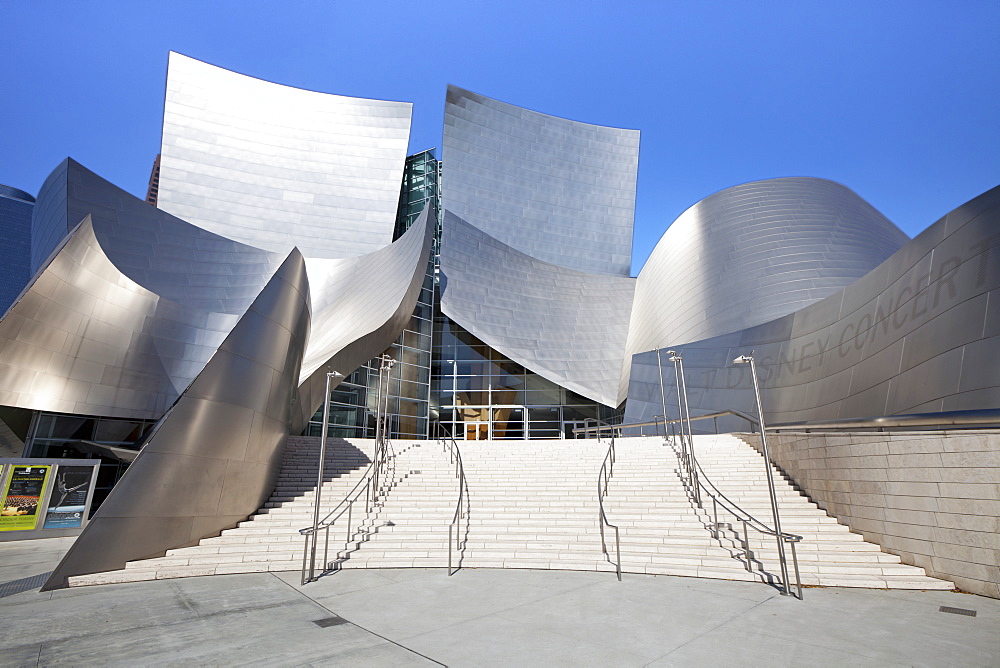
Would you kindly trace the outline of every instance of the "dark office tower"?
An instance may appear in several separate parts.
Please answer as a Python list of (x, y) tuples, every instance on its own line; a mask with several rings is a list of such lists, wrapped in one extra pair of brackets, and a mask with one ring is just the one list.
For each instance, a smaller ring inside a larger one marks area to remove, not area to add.
[(31, 221), (35, 198), (19, 189), (0, 184), (0, 263), (4, 267), (0, 274), (0, 315), (6, 312), (30, 279), (30, 267)]
[(161, 155), (159, 153), (156, 157), (152, 168), (147, 191), (146, 202), (157, 207), (158, 199)]

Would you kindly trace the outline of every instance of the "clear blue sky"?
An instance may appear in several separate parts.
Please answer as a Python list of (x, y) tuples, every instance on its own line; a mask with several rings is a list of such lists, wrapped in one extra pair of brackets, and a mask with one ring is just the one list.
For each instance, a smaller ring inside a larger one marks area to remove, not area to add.
[(440, 145), (445, 84), (452, 83), (520, 106), (587, 122), (642, 130), (633, 271), (637, 271), (663, 231), (683, 210), (715, 191), (747, 181), (782, 176), (822, 176), (848, 185), (912, 236), (952, 209), (1000, 182), (1000, 1), (921, 2), (911, 1), (766, 2), (410, 1), (382, 0), (373, 2), (295, 1), (56, 2), (41, 0), (0, 0), (0, 182), (35, 193), (54, 166), (68, 155), (132, 193), (143, 197), (160, 138), (167, 52), (172, 49), (225, 68), (288, 85), (346, 95), (414, 102), (412, 151)]

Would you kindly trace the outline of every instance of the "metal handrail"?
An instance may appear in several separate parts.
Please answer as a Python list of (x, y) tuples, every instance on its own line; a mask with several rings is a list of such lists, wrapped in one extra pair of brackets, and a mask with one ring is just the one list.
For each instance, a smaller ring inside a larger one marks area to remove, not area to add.
[[(594, 431), (598, 432), (612, 430), (610, 431), (617, 431), (621, 437), (621, 430), (632, 428), (637, 428), (649, 426), (659, 427), (661, 425), (669, 425), (679, 423), (680, 419), (671, 419), (666, 421), (653, 419), (653, 421), (613, 424), (605, 423), (592, 427), (587, 426), (573, 429), (573, 433), (589, 432)], [(740, 411), (733, 409), (720, 411), (691, 417), (690, 422), (721, 417), (731, 415), (742, 418), (759, 427), (759, 421), (754, 417)], [(770, 426), (767, 430), (771, 430)]]
[[(597, 494), (599, 505), (599, 523), (602, 545), (602, 550), (606, 557), (611, 558), (608, 553), (605, 532), (605, 525), (614, 529), (616, 541), (616, 572), (618, 580), (621, 581), (620, 531), (618, 526), (609, 522), (602, 498), (608, 494), (608, 486), (613, 473), (616, 456), (614, 431), (612, 433), (609, 447), (601, 466), (597, 483)], [(585, 422), (593, 421), (601, 423), (597, 418), (588, 418)]]
[[(317, 485), (315, 492), (314, 524), (299, 531), (305, 538), (305, 547), (302, 570), (302, 585), (315, 580), (316, 543), (320, 529), (325, 531), (324, 570), (328, 567), (329, 530), (344, 513), (348, 514), (345, 551), (350, 544), (352, 535), (352, 516), (354, 503), (360, 498), (362, 482), (366, 496), (366, 514), (370, 513), (377, 500), (383, 484), (381, 476), (383, 469), (389, 461), (388, 452), (392, 447), (387, 436), (388, 404), (388, 384), (391, 379), (391, 370), (396, 361), (387, 354), (380, 356), (379, 378), (376, 396), (374, 458), (368, 469), (355, 486), (333, 510), (320, 520), (320, 501), (323, 483), (323, 469), (329, 422), (330, 383), (331, 377), (339, 374), (335, 372), (327, 373)], [(395, 451), (391, 460), (395, 461)], [(310, 551), (310, 539), (313, 545)]]
[[(311, 526), (300, 529), (299, 533), (305, 537), (305, 551), (303, 559), (302, 578), (301, 585), (316, 580), (315, 571), (315, 553), (310, 560), (310, 539), (314, 545), (321, 530), (325, 533), (323, 564), (325, 569), (328, 562), (329, 540), (329, 531), (343, 515), (347, 512), (347, 534), (344, 542), (349, 545), (353, 534), (352, 529), (353, 506), (364, 492), (365, 496), (365, 512), (369, 514), (380, 497), (379, 490), (375, 488), (379, 479), (377, 473), (385, 468), (389, 461), (395, 459), (395, 452), (390, 443), (386, 442), (381, 449), (376, 445), (375, 457), (366, 470), (363, 476), (333, 510), (323, 517), (315, 527)], [(387, 450), (393, 449), (393, 456), (389, 458)]]
[[(706, 474), (698, 461), (694, 460), (693, 465), (697, 468), (698, 476), (681, 477), (682, 482), (693, 500), (701, 507), (700, 497), (693, 494), (690, 485), (692, 479), (712, 500), (713, 509), (712, 513), (713, 519), (711, 531), (714, 539), (721, 542), (720, 531), (721, 524), (718, 519), (718, 510), (719, 506), (733, 515), (743, 525), (743, 534), (742, 541), (747, 571), (752, 573), (753, 552), (750, 548), (748, 536), (748, 527), (766, 535), (778, 537), (778, 532), (739, 506), (718, 489)], [(795, 545), (803, 540), (803, 536), (781, 531), (780, 538), (791, 547), (793, 566), (796, 580), (797, 598), (803, 599), (802, 584)], [(679, 460), (683, 461), (671, 439), (671, 448)], [(789, 583), (782, 583), (783, 588), (788, 591)]]
[[(469, 503), (466, 493), (467, 487), (467, 482), (460, 450), (457, 443), (452, 434), (443, 429), (442, 424), (437, 424), (438, 437), (443, 447), (449, 451), (449, 463), (455, 464), (456, 476), (459, 480), (459, 493), (454, 515), (449, 525), (448, 576), (453, 575), (458, 569), (452, 570), (452, 547), (456, 547), (456, 551), (461, 552), (461, 519), (466, 519), (466, 533), (469, 527), (467, 513), (463, 511), (463, 500)], [(447, 436), (447, 440), (441, 436), (442, 431)], [(455, 532), (453, 542), (453, 528)]]
[(890, 427), (917, 428), (924, 427), (947, 428), (952, 427), (969, 428), (995, 426), (1000, 425), (1000, 409), (978, 409), (974, 410), (951, 411), (856, 418), (844, 418), (797, 422), (777, 423), (769, 424), (766, 431), (800, 430), (807, 431), (815, 429), (830, 430), (861, 428), (873, 428), (882, 429)]
[[(827, 420), (775, 423), (767, 425), (766, 432), (788, 431), (831, 430), (863, 428), (883, 429), (892, 427), (913, 428), (928, 427), (944, 429), (958, 427), (963, 428), (990, 427), (1000, 425), (1000, 409), (977, 409), (972, 410), (865, 417), (861, 418), (840, 418)], [(624, 423), (612, 425), (576, 428), (573, 433), (593, 431), (619, 430), (662, 425), (662, 419), (644, 422)], [(691, 417), (691, 421), (710, 419), (731, 415), (742, 418), (759, 429), (759, 422), (757, 418), (735, 409), (730, 409)], [(667, 424), (677, 423), (677, 419), (670, 419)]]

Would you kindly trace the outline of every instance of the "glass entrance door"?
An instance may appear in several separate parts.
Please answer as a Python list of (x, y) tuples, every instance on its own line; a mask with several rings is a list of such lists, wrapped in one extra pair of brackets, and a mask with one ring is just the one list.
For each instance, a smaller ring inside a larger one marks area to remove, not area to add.
[(462, 424), (466, 440), (489, 440), (489, 422), (465, 422)]

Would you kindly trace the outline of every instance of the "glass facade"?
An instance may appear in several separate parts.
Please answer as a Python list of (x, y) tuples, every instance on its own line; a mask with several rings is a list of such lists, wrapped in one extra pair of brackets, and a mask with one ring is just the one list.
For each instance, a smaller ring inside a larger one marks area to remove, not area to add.
[(491, 348), (439, 312), (435, 320), (435, 331), (432, 372), (432, 420), (438, 422), (443, 430), (458, 439), (473, 440), (497, 440), (574, 438), (573, 428), (582, 427), (587, 418), (610, 420), (616, 411), (570, 391), (528, 370)]
[[(573, 438), (572, 429), (583, 425), (587, 418), (611, 419), (616, 411), (567, 390), (501, 355), (442, 314), (437, 305), (438, 245), (440, 241), (440, 163), (430, 149), (406, 158), (394, 238), (401, 236), (429, 204), (438, 215), (433, 251), (418, 303), (407, 329), (385, 353), (396, 359), (389, 391), (389, 418), (390, 438), (428, 438), (440, 428), (458, 439), (477, 440), (550, 439)], [(331, 394), (329, 434), (337, 437), (374, 438), (379, 359), (374, 358), (348, 376)], [(322, 429), (322, 408), (311, 419), (305, 434), (319, 436)]]
[[(404, 332), (385, 352), (395, 360), (389, 390), (389, 438), (406, 438), (425, 439), (429, 437), (430, 378), (432, 322), (435, 306), (434, 291), (440, 220), (435, 229), (435, 243), (415, 310)], [(375, 438), (375, 408), (380, 360), (377, 356), (349, 375), (331, 394), (329, 435), (348, 438)], [(396, 240), (410, 228), (427, 205), (438, 211), (440, 162), (434, 158), (432, 149), (407, 157), (401, 190), (394, 236)], [(306, 431), (307, 435), (320, 435), (322, 430), (322, 406), (311, 419)]]
[(29, 457), (50, 458), (101, 459), (91, 514), (98, 508), (128, 467), (129, 462), (116, 457), (97, 454), (94, 445), (138, 451), (137, 445), (148, 433), (156, 421), (148, 420), (132, 420), (39, 412), (35, 416), (27, 441), (25, 456)]
[(0, 317), (8, 309), (31, 278), (30, 265), (31, 221), (35, 199), (26, 192), (0, 184), (0, 254), (3, 269), (0, 273)]

